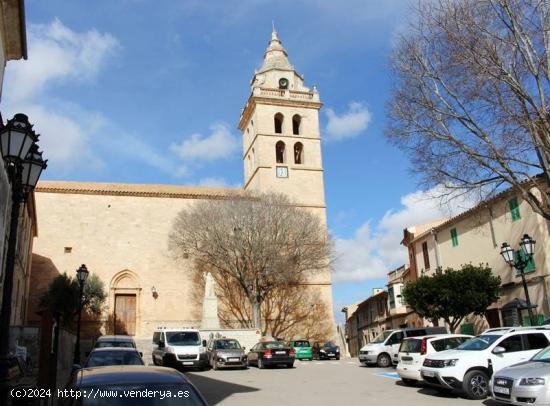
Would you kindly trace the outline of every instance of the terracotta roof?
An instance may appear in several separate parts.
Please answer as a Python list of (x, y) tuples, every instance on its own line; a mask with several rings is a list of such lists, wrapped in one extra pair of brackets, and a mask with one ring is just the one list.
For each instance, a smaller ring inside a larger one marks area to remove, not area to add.
[(198, 199), (202, 198), (221, 199), (244, 195), (244, 191), (240, 189), (218, 188), (211, 188), (207, 187), (151, 184), (134, 184), (112, 183), (88, 182), (46, 181), (40, 181), (34, 192), (41, 193), (89, 194), (98, 195), (130, 196), (143, 197), (182, 198)]

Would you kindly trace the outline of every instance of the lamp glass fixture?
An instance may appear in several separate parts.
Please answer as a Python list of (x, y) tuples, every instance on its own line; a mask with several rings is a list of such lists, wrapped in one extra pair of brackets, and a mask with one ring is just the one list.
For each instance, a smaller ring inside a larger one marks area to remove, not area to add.
[(531, 238), (528, 234), (524, 234), (520, 242), (520, 246), (523, 252), (526, 256), (530, 256), (534, 255), (534, 253), (536, 241)]
[(86, 280), (88, 276), (89, 272), (85, 264), (84, 265), (83, 263), (77, 271), (77, 278), (80, 283), (84, 283)]
[(47, 159), (45, 162), (42, 158), (42, 152), (38, 151), (38, 144), (33, 144), (26, 158), (23, 162), (22, 179), (23, 186), (24, 186), (30, 189), (34, 189), (37, 183), (42, 171), (47, 167)]
[(0, 151), (4, 160), (8, 162), (18, 162), (25, 159), (31, 147), (37, 138), (30, 124), (26, 115), (18, 113), (0, 130)]
[(510, 247), (508, 243), (503, 243), (501, 247), (501, 255), (505, 261), (506, 262), (511, 265), (515, 264), (514, 263), (514, 252), (512, 248)]

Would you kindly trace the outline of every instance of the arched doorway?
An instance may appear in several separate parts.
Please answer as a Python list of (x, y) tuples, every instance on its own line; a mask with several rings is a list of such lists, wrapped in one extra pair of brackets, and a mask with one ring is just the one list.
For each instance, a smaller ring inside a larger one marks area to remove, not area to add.
[(109, 301), (111, 304), (110, 324), (109, 329), (113, 334), (134, 335), (138, 333), (137, 328), (139, 320), (139, 296), (141, 289), (139, 280), (136, 274), (128, 270), (125, 270), (118, 273), (111, 279)]

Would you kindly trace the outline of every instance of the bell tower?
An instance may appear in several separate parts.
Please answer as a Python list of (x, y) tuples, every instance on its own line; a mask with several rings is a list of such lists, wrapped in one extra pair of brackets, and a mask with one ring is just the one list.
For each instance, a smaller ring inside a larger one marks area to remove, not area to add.
[(239, 128), (243, 133), (244, 189), (265, 192), (277, 192), (286, 194), (298, 206), (309, 207), (320, 215), (324, 222), (326, 221), (323, 173), (321, 154), (319, 122), (319, 111), (322, 105), (318, 92), (305, 86), (304, 79), (289, 62), (287, 54), (274, 28), (264, 56), (263, 65), (255, 73), (251, 82), (251, 93), (240, 117)]

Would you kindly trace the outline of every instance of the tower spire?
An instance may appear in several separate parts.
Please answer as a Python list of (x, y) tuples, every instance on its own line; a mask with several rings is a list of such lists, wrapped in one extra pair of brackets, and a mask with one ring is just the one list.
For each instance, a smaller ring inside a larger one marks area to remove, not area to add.
[(281, 42), (278, 36), (278, 34), (275, 28), (274, 21), (272, 21), (272, 30), (271, 39), (266, 50), (264, 54), (264, 60), (262, 66), (259, 71), (260, 72), (266, 71), (274, 68), (285, 69), (294, 69), (288, 60), (288, 55)]

